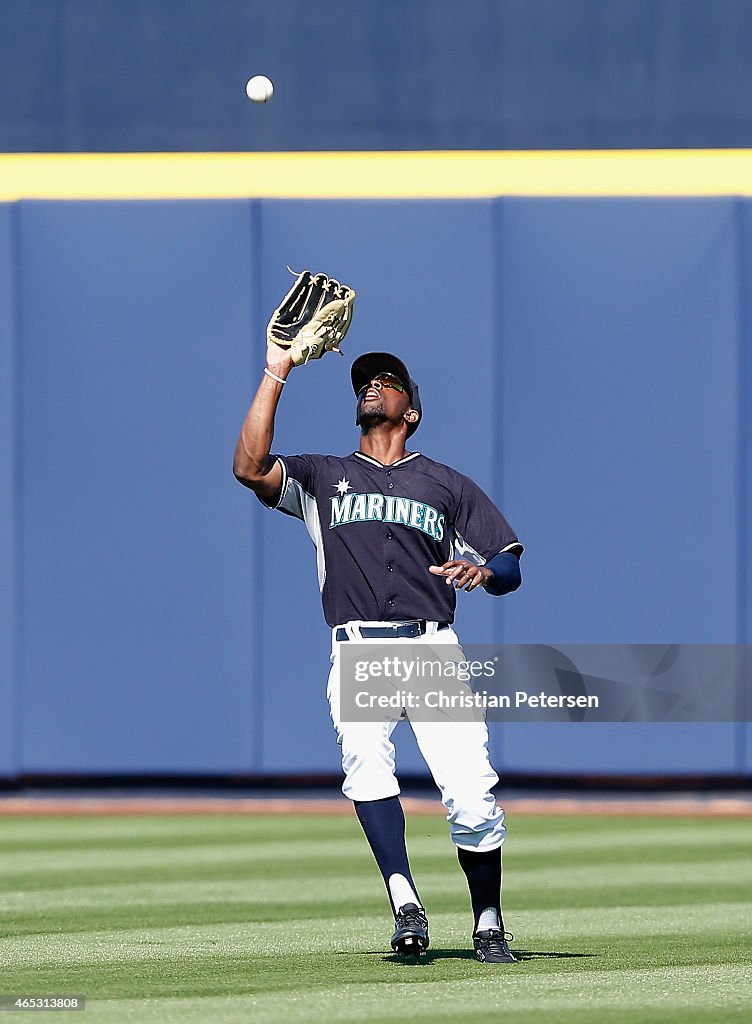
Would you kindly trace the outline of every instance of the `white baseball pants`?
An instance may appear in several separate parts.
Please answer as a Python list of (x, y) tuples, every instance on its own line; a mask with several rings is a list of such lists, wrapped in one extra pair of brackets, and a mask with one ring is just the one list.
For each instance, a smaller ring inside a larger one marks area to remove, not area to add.
[[(501, 846), (505, 837), (504, 812), (496, 803), (491, 789), (498, 781), (498, 776), (490, 764), (488, 750), (488, 731), (485, 721), (451, 721), (433, 722), (411, 720), (409, 709), (405, 712), (421, 753), (440, 791), (450, 825), (451, 837), (457, 846), (467, 850), (490, 851)], [(400, 719), (370, 722), (341, 722), (339, 715), (339, 648), (350, 641), (336, 641), (336, 627), (332, 634), (331, 668), (327, 688), (331, 716), (342, 751), (342, 765), (345, 776), (342, 791), (350, 800), (369, 801), (399, 795), (400, 789), (395, 773), (395, 749), (391, 736)], [(435, 646), (441, 644), (459, 645), (458, 637), (452, 628), (435, 631), (435, 624), (429, 624), (429, 631), (421, 637), (361, 641), (369, 644), (410, 645), (425, 643)], [(350, 622), (343, 625), (354, 642), (359, 642), (359, 626), (384, 626), (383, 622)]]

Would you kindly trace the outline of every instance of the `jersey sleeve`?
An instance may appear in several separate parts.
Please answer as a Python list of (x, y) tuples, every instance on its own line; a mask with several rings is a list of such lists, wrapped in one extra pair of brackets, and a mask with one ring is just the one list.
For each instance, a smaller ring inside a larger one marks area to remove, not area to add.
[(459, 499), (453, 524), (455, 555), (481, 565), (498, 553), (506, 551), (521, 555), (524, 548), (512, 527), (483, 490), (469, 478), (458, 473)]
[(316, 476), (319, 468), (320, 457), (312, 455), (298, 455), (288, 456), (274, 455), (282, 470), (282, 479), (279, 493), (269, 499), (259, 498), (266, 506), (303, 520), (307, 506), (314, 501)]

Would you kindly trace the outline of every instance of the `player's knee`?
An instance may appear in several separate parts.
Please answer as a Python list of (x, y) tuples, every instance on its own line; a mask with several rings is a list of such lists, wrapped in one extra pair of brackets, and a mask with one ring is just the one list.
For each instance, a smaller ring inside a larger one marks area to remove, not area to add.
[(501, 845), (505, 839), (506, 830), (504, 819), (504, 811), (494, 803), (490, 804), (463, 806), (457, 806), (448, 816), (451, 838), (456, 845), (466, 849), (491, 850)]
[(506, 829), (503, 822), (495, 824), (487, 823), (485, 827), (478, 829), (469, 829), (456, 825), (451, 826), (451, 838), (455, 845), (463, 849), (481, 852), (486, 852), (499, 848), (505, 841)]
[(505, 835), (504, 812), (496, 803), (491, 793), (458, 792), (449, 797), (445, 794), (445, 803), (452, 839), (456, 845), (471, 849), (493, 849), (502, 843)]
[(400, 794), (400, 789), (394, 779), (390, 785), (378, 786), (371, 784), (365, 786), (361, 786), (356, 784), (351, 784), (350, 780), (346, 780), (342, 787), (343, 794), (349, 799), (354, 802), (363, 802), (383, 800)]
[(379, 800), (398, 795), (400, 791), (398, 783), (394, 774), (382, 774), (376, 775), (372, 773), (366, 774), (356, 771), (346, 774), (342, 787), (342, 792), (349, 799), (355, 801), (368, 801)]
[(395, 763), (393, 753), (379, 745), (355, 748), (343, 743), (342, 766), (345, 778), (342, 788), (344, 795), (353, 800), (367, 800), (382, 799), (400, 793), (395, 774)]

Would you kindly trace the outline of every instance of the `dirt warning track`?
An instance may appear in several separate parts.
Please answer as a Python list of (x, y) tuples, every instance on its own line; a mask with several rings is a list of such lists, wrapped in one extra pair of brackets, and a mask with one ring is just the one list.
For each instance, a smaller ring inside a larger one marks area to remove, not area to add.
[[(239, 798), (213, 797), (38, 797), (8, 796), (0, 799), (0, 816), (147, 815), (182, 815), (197, 814), (218, 815), (271, 814), (292, 815), (353, 814), (350, 802), (344, 798), (269, 797)], [(638, 797), (593, 798), (568, 796), (564, 797), (511, 797), (500, 802), (508, 814), (545, 815), (643, 816), (752, 817), (752, 797)], [(403, 797), (402, 802), (406, 813), (440, 815), (445, 813), (440, 801), (432, 798)]]

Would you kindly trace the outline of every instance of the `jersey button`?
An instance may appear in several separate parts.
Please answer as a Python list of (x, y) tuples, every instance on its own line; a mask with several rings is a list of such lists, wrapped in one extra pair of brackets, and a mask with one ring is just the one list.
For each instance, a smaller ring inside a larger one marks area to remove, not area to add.
[(391, 540), (393, 536), (391, 532), (387, 532), (386, 535), (386, 540)]
[(387, 476), (391, 476), (392, 474), (391, 470), (387, 470), (386, 473)]
[(394, 485), (393, 482), (391, 482), (388, 484), (388, 488), (390, 489), (393, 489)]
[(390, 563), (388, 566), (387, 564), (387, 569), (389, 572), (393, 572), (393, 567)]
[(388, 604), (391, 607), (393, 607), (395, 603), (393, 599), (389, 599)]

